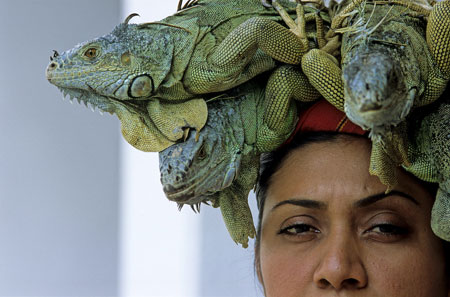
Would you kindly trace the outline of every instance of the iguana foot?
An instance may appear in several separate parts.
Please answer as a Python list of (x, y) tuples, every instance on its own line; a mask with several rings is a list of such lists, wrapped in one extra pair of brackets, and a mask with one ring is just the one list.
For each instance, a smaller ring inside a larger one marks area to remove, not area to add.
[(282, 6), (276, 0), (272, 0), (272, 5), (282, 18), (285, 23), (289, 28), (289, 30), (295, 34), (304, 48), (308, 49), (309, 45), (306, 32), (306, 22), (304, 8), (302, 4), (298, 1), (296, 9), (297, 19), (297, 23), (293, 20)]
[(308, 79), (298, 66), (288, 65), (283, 65), (275, 69), (268, 80), (265, 95), (265, 108), (263, 121), (271, 130), (275, 130), (277, 131), (283, 127), (288, 111), (291, 99), (295, 99), (301, 101), (312, 101), (318, 98), (320, 95), (314, 87), (310, 84)]
[(336, 36), (337, 32), (336, 31), (341, 28), (343, 23), (345, 19), (353, 14), (355, 10), (362, 2), (366, 1), (367, 0), (353, 0), (334, 16), (331, 23), (330, 30), (327, 32), (326, 37), (329, 40), (335, 36)]
[(233, 186), (232, 186), (220, 192), (220, 207), (224, 221), (230, 235), (235, 242), (242, 245), (242, 247), (247, 248), (248, 246), (248, 239), (255, 237), (256, 233), (251, 212), (248, 203), (246, 196), (238, 197)]

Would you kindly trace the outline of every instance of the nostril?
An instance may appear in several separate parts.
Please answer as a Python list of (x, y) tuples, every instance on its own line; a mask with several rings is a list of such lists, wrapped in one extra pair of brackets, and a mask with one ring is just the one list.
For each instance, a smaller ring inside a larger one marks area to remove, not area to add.
[(48, 67), (49, 70), (52, 70), (57, 68), (58, 64), (55, 62), (51, 62)]
[(366, 112), (380, 110), (383, 106), (381, 104), (374, 102), (368, 102), (361, 105), (360, 110), (362, 112)]

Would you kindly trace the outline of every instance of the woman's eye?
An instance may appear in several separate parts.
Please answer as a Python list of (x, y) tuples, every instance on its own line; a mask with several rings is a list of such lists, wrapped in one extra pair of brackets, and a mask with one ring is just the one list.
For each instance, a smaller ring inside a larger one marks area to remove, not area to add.
[(312, 226), (307, 224), (295, 224), (284, 228), (279, 231), (279, 234), (294, 235), (300, 235), (308, 233), (308, 234), (313, 233), (319, 233), (320, 231)]
[(408, 228), (402, 227), (395, 225), (387, 223), (385, 224), (379, 224), (373, 227), (369, 230), (367, 231), (387, 236), (405, 235), (409, 232)]

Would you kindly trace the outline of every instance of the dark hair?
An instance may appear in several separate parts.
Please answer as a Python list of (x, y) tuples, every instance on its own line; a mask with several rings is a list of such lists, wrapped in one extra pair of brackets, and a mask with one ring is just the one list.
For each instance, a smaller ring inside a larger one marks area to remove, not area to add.
[[(295, 150), (308, 144), (324, 142), (333, 142), (338, 140), (343, 141), (349, 141), (356, 138), (363, 138), (367, 139), (367, 137), (363, 135), (343, 133), (331, 131), (314, 131), (312, 132), (306, 132), (297, 134), (290, 143), (286, 144), (274, 151), (262, 155), (260, 162), (260, 172), (256, 189), (256, 196), (259, 213), (255, 243), (255, 257), (254, 264), (257, 271), (259, 271), (259, 253), (261, 234), (261, 225), (267, 191), (274, 173), (278, 171), (282, 165), (284, 160)], [(446, 265), (447, 275), (450, 275), (450, 243), (443, 240), (444, 250), (446, 261)], [(438, 184), (434, 183), (423, 182), (424, 185), (429, 192), (435, 197), (438, 189)]]

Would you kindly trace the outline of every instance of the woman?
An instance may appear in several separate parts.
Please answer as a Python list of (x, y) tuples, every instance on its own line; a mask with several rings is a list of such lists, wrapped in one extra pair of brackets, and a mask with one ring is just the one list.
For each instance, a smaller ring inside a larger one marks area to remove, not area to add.
[[(255, 262), (258, 275), (267, 297), (280, 296), (354, 296), (439, 297), (450, 296), (449, 276), (445, 259), (449, 252), (444, 242), (433, 234), (430, 225), (430, 216), (436, 188), (422, 182), (398, 168), (398, 185), (390, 193), (385, 193), (386, 188), (377, 177), (369, 175), (370, 142), (358, 127), (350, 123), (343, 127), (344, 115), (326, 103), (318, 103), (303, 116), (300, 131), (293, 140), (278, 151), (272, 153), (263, 161), (257, 196), (260, 209)], [(334, 123), (321, 123), (323, 113), (335, 115)], [(334, 131), (337, 126), (340, 133)]]

